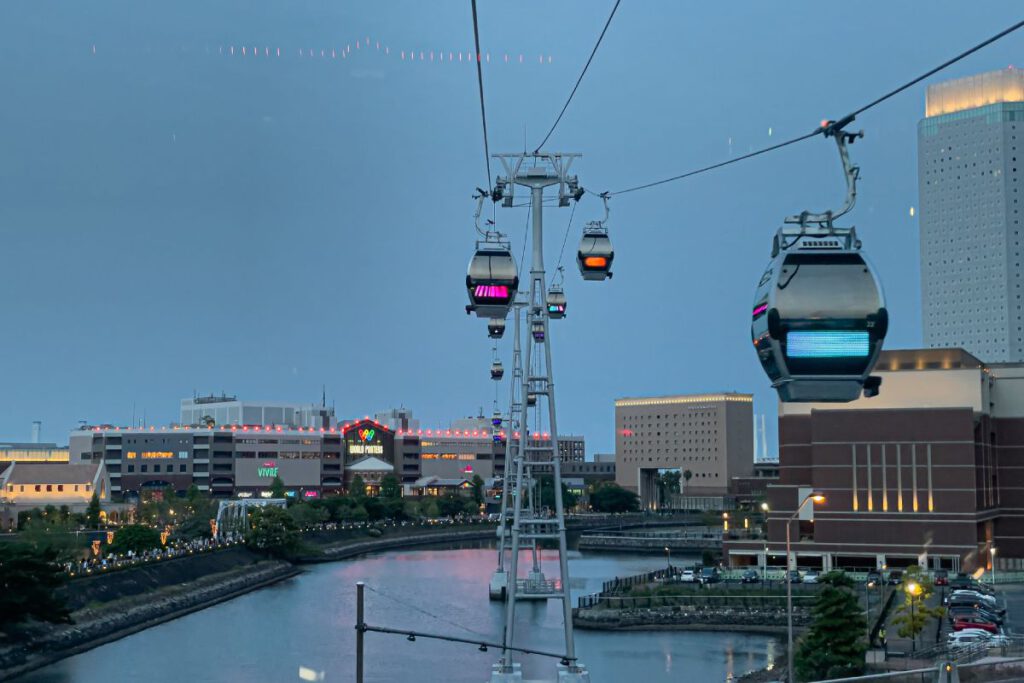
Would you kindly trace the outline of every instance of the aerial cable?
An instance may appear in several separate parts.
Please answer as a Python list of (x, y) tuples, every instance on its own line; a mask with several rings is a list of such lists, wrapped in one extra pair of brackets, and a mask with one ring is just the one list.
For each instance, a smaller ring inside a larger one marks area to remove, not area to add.
[(587, 61), (566, 102), (551, 128), (534, 151), (534, 154), (538, 153), (548, 140), (560, 122), (588, 69), (606, 33), (620, 3), (621, 0), (616, 1)]
[(819, 127), (810, 133), (721, 162), (664, 179), (616, 191), (606, 193), (609, 197), (632, 192), (687, 178), (758, 156), (822, 134), (827, 137), (835, 135), (859, 115), (927, 78), (945, 69), (1024, 26), (1024, 21), (1020, 21), (980, 43), (959, 54), (936, 67), (863, 106), (837, 121), (823, 121)]
[(572, 207), (568, 223), (566, 228), (555, 271), (552, 276), (551, 284), (554, 284), (555, 277), (562, 269), (561, 267), (564, 251), (569, 233), (573, 220), (575, 209), (578, 203), (574, 203)]
[(482, 123), (485, 157), (488, 179), (488, 188), (493, 187), (491, 169), (484, 95), (480, 44), (478, 27), (477, 8), (476, 0), (471, 0), (476, 61), (479, 94)]

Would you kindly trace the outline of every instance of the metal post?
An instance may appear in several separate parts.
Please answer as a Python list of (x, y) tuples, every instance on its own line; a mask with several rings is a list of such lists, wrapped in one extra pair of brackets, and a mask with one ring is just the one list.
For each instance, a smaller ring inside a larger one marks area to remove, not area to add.
[(361, 581), (356, 583), (357, 594), (356, 617), (356, 668), (355, 683), (363, 683), (364, 639), (364, 582)]
[(786, 534), (786, 558), (784, 579), (786, 583), (787, 609), (787, 658), (788, 664), (787, 675), (789, 683), (795, 683), (794, 673), (792, 603), (792, 596), (790, 571), (791, 536), (791, 532), (790, 528), (793, 520), (799, 512), (799, 506), (797, 512), (787, 521)]
[(912, 641), (912, 653), (916, 652), (916, 640), (917, 634), (916, 629), (915, 616), (915, 597), (912, 592), (910, 595), (911, 599), (911, 619)]

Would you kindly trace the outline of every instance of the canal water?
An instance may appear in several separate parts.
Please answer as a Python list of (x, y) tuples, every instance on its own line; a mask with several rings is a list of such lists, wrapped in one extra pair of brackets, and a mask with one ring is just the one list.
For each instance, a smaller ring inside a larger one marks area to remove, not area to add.
[[(366, 581), (366, 621), (370, 624), (500, 641), (504, 608), (487, 600), (487, 584), (495, 564), (495, 551), (481, 543), (379, 553), (353, 560), (315, 565), (304, 575), (169, 622), (62, 661), (18, 679), (18, 683), (104, 683), (142, 679), (148, 683), (243, 683), (318, 680), (337, 682), (354, 680), (354, 612), (356, 580)], [(580, 630), (576, 634), (577, 654), (590, 670), (594, 683), (630, 681), (638, 683), (685, 682), (719, 682), (761, 667), (781, 649), (770, 637), (732, 632), (601, 632)], [(370, 633), (366, 634), (366, 683), (485, 683), (498, 652), (481, 652), (474, 646)], [(571, 552), (570, 559), (573, 596), (599, 591), (602, 581), (663, 567), (664, 557)], [(546, 650), (561, 649), (561, 604), (520, 603), (516, 644)], [(525, 678), (554, 679), (555, 660), (530, 655), (523, 660)], [(555, 555), (543, 562), (555, 573)], [(673, 557), (674, 563), (686, 563), (688, 559)]]

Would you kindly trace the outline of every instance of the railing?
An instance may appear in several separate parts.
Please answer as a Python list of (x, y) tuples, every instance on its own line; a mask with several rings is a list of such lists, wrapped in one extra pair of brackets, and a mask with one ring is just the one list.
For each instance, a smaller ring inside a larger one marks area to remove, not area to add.
[[(630, 609), (667, 607), (728, 608), (732, 607), (749, 609), (786, 608), (786, 595), (769, 595), (744, 593), (709, 595), (696, 592), (692, 594), (680, 595), (620, 596), (600, 595), (587, 595), (578, 597), (577, 606), (582, 609)], [(793, 595), (792, 599), (795, 606), (809, 606), (816, 599), (816, 595)]]

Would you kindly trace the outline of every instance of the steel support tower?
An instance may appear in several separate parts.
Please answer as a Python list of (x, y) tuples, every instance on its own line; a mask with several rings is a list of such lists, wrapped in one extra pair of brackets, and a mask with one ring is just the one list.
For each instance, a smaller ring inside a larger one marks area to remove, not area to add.
[[(509, 683), (523, 680), (520, 665), (513, 662), (510, 647), (514, 642), (516, 607), (519, 599), (558, 599), (563, 606), (565, 658), (559, 666), (558, 679), (560, 683), (589, 683), (589, 673), (576, 658), (574, 640), (564, 512), (562, 494), (549, 319), (546, 303), (546, 275), (543, 257), (543, 208), (545, 187), (558, 186), (558, 206), (568, 206), (570, 199), (578, 199), (583, 194), (575, 177), (567, 175), (572, 163), (580, 154), (537, 153), (495, 154), (507, 174), (498, 178), (492, 198), (513, 207), (515, 185), (529, 188), (532, 214), (532, 251), (529, 294), (526, 303), (526, 370), (519, 379), (522, 419), (518, 438), (514, 442), (514, 472), (508, 492), (511, 497), (512, 518), (508, 564), (508, 581), (502, 658), (494, 667), (490, 683)], [(547, 541), (557, 542), (560, 577), (550, 580), (543, 576), (536, 555), (536, 546)], [(552, 472), (555, 509), (549, 512), (541, 510), (535, 475), (538, 471)], [(518, 577), (520, 551), (526, 547), (534, 549), (534, 567), (525, 580)], [(549, 441), (539, 438), (545, 431), (551, 435)], [(506, 479), (510, 476), (510, 468), (506, 458)], [(541, 428), (546, 413), (548, 430)], [(530, 439), (532, 427), (538, 438)], [(529, 406), (531, 395), (535, 406)]]

